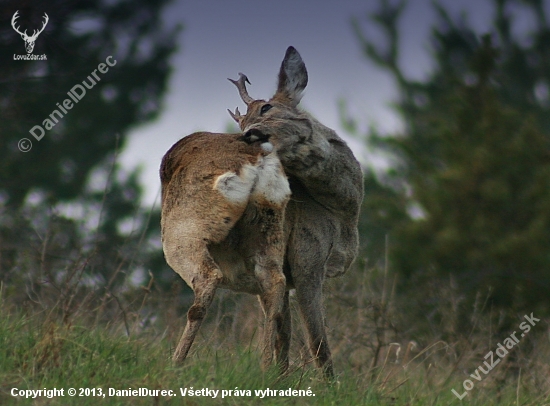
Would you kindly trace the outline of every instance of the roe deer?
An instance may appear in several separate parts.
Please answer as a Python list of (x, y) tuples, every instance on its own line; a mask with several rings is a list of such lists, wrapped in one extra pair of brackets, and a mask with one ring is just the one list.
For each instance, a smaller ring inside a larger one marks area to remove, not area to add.
[(271, 364), (275, 343), (276, 329), (281, 317), (286, 284), (282, 269), (284, 254), (283, 225), (285, 207), (290, 196), (289, 184), (272, 145), (264, 140), (250, 141), (238, 134), (194, 133), (180, 140), (164, 156), (160, 172), (162, 187), (162, 215), (161, 222), (163, 249), (168, 263), (194, 291), (195, 300), (188, 312), (187, 325), (174, 354), (174, 361), (179, 364), (185, 359), (214, 295), (217, 287), (259, 295), (266, 315), (263, 344), (263, 366)]
[(162, 193), (162, 224), (163, 247), (168, 264), (195, 290), (195, 300), (188, 312), (187, 324), (174, 355), (174, 360), (180, 363), (184, 360), (217, 287), (258, 294), (266, 317), (263, 340), (262, 363), (267, 366), (275, 356), (283, 371), (288, 368), (291, 330), (289, 290), (295, 288), (298, 305), (309, 336), (310, 350), (327, 377), (333, 377), (333, 367), (325, 329), (322, 302), (323, 279), (341, 275), (349, 268), (357, 253), (358, 241), (357, 221), (363, 194), (362, 172), (349, 147), (337, 134), (297, 107), (308, 80), (306, 68), (299, 54), (293, 47), (288, 47), (280, 69), (277, 90), (271, 100), (256, 100), (249, 96), (246, 87), (247, 77), (242, 74), (234, 83), (247, 107), (246, 115), (229, 112), (241, 128), (243, 134), (193, 134), (177, 142), (163, 158), (161, 169)]

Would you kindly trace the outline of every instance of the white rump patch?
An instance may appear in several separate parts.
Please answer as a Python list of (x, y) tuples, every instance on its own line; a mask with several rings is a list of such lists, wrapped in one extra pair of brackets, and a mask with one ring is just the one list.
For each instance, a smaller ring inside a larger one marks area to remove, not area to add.
[(280, 161), (275, 153), (273, 153), (264, 158), (258, 169), (258, 180), (252, 193), (252, 199), (265, 200), (278, 205), (286, 201), (290, 197), (291, 192), (287, 178), (282, 168)]
[(247, 164), (242, 167), (240, 176), (233, 172), (227, 172), (219, 176), (214, 183), (214, 189), (218, 190), (228, 201), (238, 204), (245, 204), (249, 199), (251, 191), (257, 181), (258, 172), (257, 168), (249, 164)]

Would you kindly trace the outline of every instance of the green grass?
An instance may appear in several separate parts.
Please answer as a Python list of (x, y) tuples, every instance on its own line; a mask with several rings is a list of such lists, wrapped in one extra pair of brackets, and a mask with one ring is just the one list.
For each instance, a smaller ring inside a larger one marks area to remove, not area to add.
[[(280, 390), (310, 388), (315, 395), (310, 398), (288, 397), (264, 398), (262, 404), (309, 404), (313, 402), (324, 404), (336, 403), (344, 393), (355, 392), (354, 398), (358, 403), (375, 396), (365, 388), (361, 390), (339, 383), (328, 389), (316, 371), (309, 368), (297, 370), (283, 378), (279, 377), (275, 368), (264, 373), (259, 369), (259, 360), (255, 351), (242, 350), (234, 354), (213, 352), (207, 348), (199, 348), (181, 368), (173, 368), (170, 359), (172, 349), (167, 341), (146, 337), (127, 337), (101, 329), (91, 330), (81, 326), (69, 327), (50, 322), (42, 323), (39, 316), (29, 317), (13, 316), (4, 317), (0, 323), (0, 404), (29, 404), (94, 405), (98, 403), (98, 397), (68, 397), (66, 391), (71, 388), (101, 388), (106, 398), (100, 397), (100, 404), (128, 404), (147, 405), (160, 403), (185, 404), (210, 404), (214, 402), (228, 404), (256, 404), (257, 400), (254, 390), (270, 388)], [(113, 397), (108, 395), (109, 388), (119, 389), (140, 388), (173, 390), (177, 397)], [(43, 397), (33, 400), (11, 397), (11, 389), (28, 390), (65, 388), (65, 396), (49, 399)], [(181, 397), (180, 388), (196, 389), (207, 388), (220, 391), (216, 399), (200, 397)], [(222, 390), (236, 390), (250, 390), (252, 396), (227, 396), (221, 400)]]
[[(522, 386), (507, 385), (498, 393), (494, 388), (480, 384), (461, 402), (451, 392), (452, 387), (462, 394), (462, 381), (455, 377), (451, 380), (446, 379), (447, 372), (430, 374), (430, 359), (419, 362), (412, 362), (406, 367), (387, 364), (369, 375), (340, 367), (338, 381), (328, 385), (316, 370), (308, 364), (295, 364), (288, 376), (280, 377), (275, 369), (261, 372), (258, 353), (251, 344), (248, 349), (232, 350), (226, 348), (216, 351), (198, 339), (184, 367), (174, 368), (170, 360), (171, 350), (169, 339), (142, 334), (129, 337), (106, 327), (92, 329), (79, 325), (64, 325), (42, 313), (30, 316), (3, 313), (0, 320), (0, 405), (137, 405), (178, 404), (199, 405), (207, 404), (326, 405), (474, 405), (538, 405), (549, 404), (549, 399), (526, 394)], [(152, 390), (173, 390), (175, 397), (125, 397), (109, 396), (109, 387), (117, 390), (145, 388)], [(10, 395), (12, 388), (20, 390), (64, 389), (65, 397), (27, 399)], [(280, 396), (260, 398), (254, 391), (268, 388), (276, 390), (311, 390), (315, 397)], [(180, 396), (180, 388), (220, 390), (216, 398)], [(102, 389), (105, 397), (79, 396), (69, 397), (66, 391), (70, 388)], [(222, 391), (236, 390), (250, 390), (250, 396), (227, 396), (221, 399)]]

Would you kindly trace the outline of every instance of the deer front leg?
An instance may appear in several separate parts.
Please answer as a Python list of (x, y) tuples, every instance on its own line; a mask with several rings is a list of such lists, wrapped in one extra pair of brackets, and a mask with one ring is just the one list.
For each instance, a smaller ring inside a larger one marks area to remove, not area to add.
[(272, 364), (278, 335), (279, 328), (283, 325), (284, 317), (283, 311), (286, 286), (286, 279), (282, 268), (283, 256), (284, 252), (279, 235), (275, 240), (272, 238), (266, 238), (266, 243), (264, 247), (256, 258), (256, 265), (254, 271), (262, 292), (259, 296), (265, 318), (264, 330), (262, 344), (262, 367), (264, 370)]
[(262, 344), (262, 367), (266, 369), (272, 363), (277, 342), (278, 332), (284, 323), (284, 309), (286, 285), (286, 279), (282, 267), (284, 257), (283, 228), (284, 207), (266, 206), (258, 208), (260, 229), (257, 240), (259, 248), (255, 255), (255, 265), (254, 272), (261, 289), (259, 297), (265, 317), (265, 321)]
[(278, 157), (274, 153), (265, 157), (260, 167), (258, 179), (252, 194), (253, 205), (245, 219), (250, 215), (250, 224), (255, 224), (255, 233), (250, 237), (254, 239), (252, 244), (255, 248), (253, 255), (255, 264), (254, 271), (257, 280), (260, 286), (260, 300), (265, 316), (265, 325), (263, 338), (262, 359), (262, 364), (265, 369), (272, 363), (276, 342), (278, 327), (283, 325), (284, 320), (283, 311), (286, 286), (286, 279), (283, 272), (283, 266), (285, 246), (283, 225), (286, 207), (290, 196), (290, 187)]
[[(275, 350), (277, 346), (279, 334), (278, 335), (279, 328), (284, 322), (284, 315), (283, 311), (286, 280), (283, 274), (271, 274), (269, 277), (264, 279), (262, 283), (263, 292), (259, 296), (260, 301), (265, 316), (265, 320), (262, 343), (262, 368), (265, 370), (273, 363)], [(286, 361), (288, 365), (288, 352), (287, 350)]]
[(328, 380), (332, 380), (334, 376), (333, 366), (325, 328), (322, 301), (322, 280), (300, 278), (296, 281), (296, 292), (299, 308), (308, 334), (310, 351), (315, 360), (317, 366), (322, 369), (325, 376)]
[(281, 373), (285, 373), (288, 369), (289, 365), (289, 354), (291, 335), (291, 316), (289, 302), (289, 292), (286, 290), (283, 300), (282, 319), (277, 321), (277, 336), (275, 344), (275, 350), (276, 362), (278, 363)]

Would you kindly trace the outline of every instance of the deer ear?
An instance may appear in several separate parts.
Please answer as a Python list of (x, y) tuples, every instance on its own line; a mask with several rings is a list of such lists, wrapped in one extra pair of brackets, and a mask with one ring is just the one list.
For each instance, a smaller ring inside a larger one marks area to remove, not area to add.
[(274, 97), (287, 99), (293, 107), (297, 106), (302, 96), (303, 91), (307, 85), (308, 79), (307, 71), (304, 63), (299, 53), (294, 47), (290, 46), (287, 50), (278, 75), (278, 84), (277, 91)]

